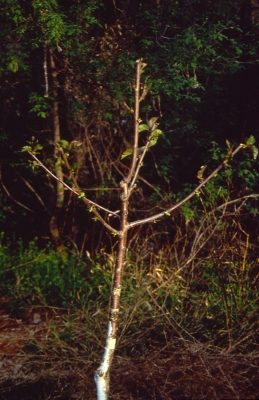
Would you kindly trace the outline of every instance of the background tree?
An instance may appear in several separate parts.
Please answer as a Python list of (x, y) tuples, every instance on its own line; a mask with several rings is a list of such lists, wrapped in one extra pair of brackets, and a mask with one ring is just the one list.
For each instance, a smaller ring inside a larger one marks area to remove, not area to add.
[[(131, 250), (125, 269), (127, 278), (122, 296), (121, 331), (118, 343), (118, 355), (125, 358), (133, 356), (150, 377), (151, 356), (155, 358), (158, 366), (144, 389), (137, 373), (124, 367), (123, 388), (119, 382), (114, 396), (144, 398), (186, 395), (181, 388), (191, 388), (187, 395), (200, 397), (202, 387), (207, 396), (253, 397), (258, 374), (251, 354), (258, 342), (258, 261), (257, 200), (258, 165), (247, 150), (230, 161), (233, 149), (252, 135), (258, 138), (258, 37), (255, 1), (146, 1), (142, 2), (30, 1), (1, 1), (0, 63), (1, 117), (1, 227), (5, 234), (0, 245), (1, 302), (6, 297), (18, 315), (25, 305), (68, 307), (68, 315), (60, 325), (51, 324), (51, 334), (44, 357), (48, 360), (54, 355), (61, 363), (54, 366), (61, 377), (62, 353), (70, 367), (69, 376), (78, 381), (82, 367), (86, 372), (85, 354), (95, 363), (97, 353), (101, 355), (103, 324), (115, 258), (114, 247), (119, 238), (107, 236), (100, 224), (93, 221), (93, 213), (86, 212), (84, 200), (78, 200), (70, 191), (59, 192), (52, 174), (58, 173), (77, 193), (77, 186), (88, 197), (90, 210), (94, 201), (113, 212), (119, 209), (118, 182), (129, 173), (130, 157), (121, 158), (124, 151), (129, 151), (133, 126), (133, 68), (135, 60), (142, 56), (148, 64), (141, 91), (148, 92), (142, 103), (140, 118), (145, 122), (158, 116), (162, 132), (159, 145), (149, 148), (130, 202), (132, 220), (145, 220), (180, 201), (201, 182), (227, 157), (226, 168), (176, 212), (163, 220), (163, 224), (136, 225), (129, 232), (128, 239)], [(48, 176), (34, 163), (29, 168), (26, 156), (19, 152), (26, 142), (29, 147), (41, 149), (41, 159), (49, 170)], [(198, 348), (203, 350), (204, 369), (197, 368), (193, 354)], [(245, 372), (231, 356), (237, 354), (248, 354)], [(175, 364), (187, 366), (179, 376), (180, 389), (175, 386)], [(224, 358), (219, 372), (218, 364), (211, 361), (212, 348)], [(207, 386), (210, 374), (213, 380), (228, 379), (228, 383), (219, 387)], [(118, 217), (110, 212), (105, 221), (119, 229)], [(27, 351), (45, 351), (44, 345), (29, 343)], [(191, 367), (194, 376), (202, 370), (200, 379), (185, 383)], [(67, 150), (70, 169), (58, 157)], [(136, 384), (132, 392), (125, 394), (126, 380), (132, 388), (131, 378)], [(80, 348), (81, 363), (69, 356)], [(92, 372), (86, 373), (91, 379), (81, 392), (92, 389)], [(230, 369), (225, 355), (230, 355), (237, 369)], [(51, 239), (60, 254), (45, 244)], [(61, 136), (54, 138), (54, 119)], [(139, 147), (145, 146), (145, 135), (141, 135)], [(31, 376), (25, 359), (26, 380)], [(188, 352), (191, 365), (184, 364)]]
[[(91, 212), (95, 214), (95, 220), (99, 220), (109, 231), (118, 236), (118, 242), (116, 254), (116, 264), (114, 270), (110, 297), (109, 316), (105, 348), (102, 362), (95, 373), (95, 377), (98, 400), (105, 400), (109, 398), (110, 384), (110, 371), (116, 346), (121, 294), (122, 286), (123, 288), (122, 280), (126, 259), (128, 240), (128, 231), (133, 227), (156, 221), (161, 218), (168, 216), (177, 209), (184, 205), (195, 196), (200, 196), (200, 190), (209, 182), (224, 168), (228, 168), (230, 160), (243, 148), (249, 148), (252, 150), (253, 158), (256, 159), (259, 150), (254, 146), (255, 140), (253, 136), (246, 140), (246, 144), (240, 144), (236, 149), (232, 149), (230, 143), (228, 143), (229, 149), (225, 159), (207, 178), (203, 177), (204, 167), (198, 172), (198, 178), (200, 182), (193, 191), (175, 205), (171, 205), (165, 210), (147, 218), (130, 221), (129, 216), (131, 210), (130, 205), (131, 196), (137, 186), (137, 182), (140, 170), (143, 164), (144, 157), (150, 148), (157, 144), (158, 139), (162, 132), (158, 127), (158, 117), (151, 118), (146, 124), (141, 124), (142, 120), (139, 117), (139, 110), (140, 102), (146, 97), (147, 90), (144, 84), (142, 95), (140, 91), (141, 74), (143, 74), (146, 64), (141, 60), (136, 60), (136, 77), (134, 87), (134, 130), (133, 134), (132, 147), (125, 150), (122, 155), (121, 159), (131, 156), (131, 161), (127, 175), (123, 177), (120, 183), (121, 193), (120, 197), (121, 201), (121, 205), (120, 214), (103, 208), (97, 204), (90, 201), (78, 185), (76, 178), (68, 161), (69, 153), (65, 153), (63, 149), (68, 147), (68, 142), (59, 140), (56, 144), (67, 168), (75, 188), (69, 187), (60, 177), (58, 168), (55, 175), (48, 170), (36, 156), (37, 151), (42, 147), (38, 145), (34, 148), (30, 146), (25, 146), (22, 151), (28, 151), (34, 160), (34, 165), (40, 166), (52, 176), (60, 184), (82, 199)], [(119, 230), (117, 230), (100, 216), (99, 209), (101, 209), (110, 215), (116, 216), (120, 222)], [(139, 134), (144, 131), (149, 132), (144, 146), (139, 147)], [(222, 205), (227, 207), (230, 201)]]
[[(2, 53), (1, 61), (2, 101), (2, 181), (6, 191), (1, 195), (5, 211), (1, 216), (7, 232), (16, 240), (21, 234), (19, 227), (24, 217), (30, 226), (27, 236), (28, 240), (37, 234), (43, 238), (52, 237), (59, 247), (69, 240), (80, 250), (87, 249), (93, 253), (110, 244), (101, 233), (97, 243), (93, 223), (69, 193), (64, 193), (64, 200), (57, 202), (57, 195), (61, 196), (60, 188), (53, 187), (53, 181), (43, 176), (34, 178), (19, 153), (22, 144), (35, 138), (44, 146), (45, 161), (54, 170), (59, 164), (53, 140), (59, 126), (61, 140), (67, 140), (73, 148), (73, 165), (77, 171), (78, 181), (94, 201), (105, 192), (103, 203), (109, 204), (117, 198), (116, 178), (125, 174), (127, 167), (120, 162), (121, 145), (128, 143), (133, 121), (130, 110), (125, 107), (126, 98), (130, 108), (133, 103), (131, 90), (133, 61), (141, 56), (148, 63), (146, 84), (150, 90), (143, 107), (142, 117), (160, 114), (161, 126), (164, 133), (161, 146), (150, 150), (141, 175), (139, 189), (134, 198), (143, 210), (164, 205), (167, 201), (178, 200), (196, 180), (196, 173), (202, 164), (207, 163), (208, 151), (214, 152), (214, 157), (220, 157), (220, 149), (224, 149), (226, 138), (238, 143), (251, 134), (257, 135), (257, 38), (255, 9), (249, 1), (219, 2), (196, 1), (191, 2), (161, 1), (136, 3), (132, 2), (71, 2), (66, 3), (55, 1), (3, 2), (1, 14), (2, 29), (1, 33)], [(243, 155), (243, 167), (233, 171), (233, 185), (225, 189), (232, 193), (253, 190), (256, 186), (258, 172), (254, 163), (252, 178), (243, 173), (248, 162)], [(18, 164), (21, 177), (9, 166)], [(155, 159), (156, 174), (149, 172)], [(149, 196), (154, 187), (156, 195)], [(23, 216), (18, 202), (23, 205)], [(32, 204), (37, 197), (37, 206)]]

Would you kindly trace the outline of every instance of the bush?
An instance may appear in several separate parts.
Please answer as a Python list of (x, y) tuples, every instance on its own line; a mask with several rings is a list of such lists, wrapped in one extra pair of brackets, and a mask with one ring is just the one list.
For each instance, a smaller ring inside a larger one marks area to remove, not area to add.
[(22, 241), (20, 240), (16, 249), (12, 250), (10, 244), (2, 245), (0, 242), (0, 295), (8, 297), (11, 303), (18, 299), (33, 304), (51, 305), (68, 307), (67, 306), (84, 304), (89, 298), (96, 297), (102, 288), (108, 293), (110, 283), (105, 275), (101, 273), (102, 267), (98, 263), (93, 269), (93, 262), (88, 258), (85, 259), (74, 252), (67, 249), (59, 253), (52, 249), (50, 244), (44, 249), (38, 249), (37, 238), (30, 242), (28, 248), (24, 248)]

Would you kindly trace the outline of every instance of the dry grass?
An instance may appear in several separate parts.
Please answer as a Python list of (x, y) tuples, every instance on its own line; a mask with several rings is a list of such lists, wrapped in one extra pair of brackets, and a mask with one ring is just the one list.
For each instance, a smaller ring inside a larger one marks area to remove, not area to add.
[[(121, 337), (111, 374), (111, 399), (252, 399), (256, 399), (259, 395), (258, 377), (259, 371), (259, 351), (244, 355), (231, 354), (231, 352), (217, 350), (190, 337), (188, 341), (181, 338), (165, 323), (164, 327), (156, 326), (153, 320), (153, 325), (143, 331), (141, 328), (133, 334), (130, 330)], [(86, 311), (75, 314), (64, 313), (64, 310), (48, 310), (28, 310), (23, 318), (18, 321), (10, 317), (9, 322), (1, 332), (2, 353), (0, 361), (1, 367), (1, 399), (16, 399), (15, 394), (19, 392), (19, 399), (95, 399), (95, 389), (93, 379), (93, 373), (101, 359), (104, 340), (105, 328), (101, 311), (95, 316)], [(38, 324), (32, 323), (36, 313)], [(90, 330), (86, 330), (87, 324)]]
[[(259, 399), (259, 367), (258, 278), (257, 246), (241, 223), (224, 209), (220, 217), (207, 213), (197, 228), (193, 222), (173, 231), (173, 246), (167, 232), (156, 232), (152, 227), (143, 235), (140, 229), (130, 240), (130, 249), (124, 280), (125, 285), (122, 295), (119, 338), (111, 374), (111, 400), (148, 399), (160, 400), (179, 399)], [(3, 298), (2, 303), (0, 334), (1, 398), (5, 400), (90, 399), (96, 399), (93, 373), (101, 361), (106, 333), (107, 309), (102, 292), (106, 287), (100, 287), (100, 297), (81, 309), (65, 309), (50, 307), (28, 307), (19, 313), (13, 314)], [(103, 253), (104, 262), (97, 265), (105, 276), (111, 276), (115, 255)]]
[[(123, 357), (117, 356), (112, 370), (111, 383), (111, 399), (226, 399), (257, 399), (259, 394), (258, 384), (259, 362), (259, 355), (234, 356), (222, 353), (216, 354), (210, 354), (206, 352), (177, 349), (177, 342), (168, 344), (163, 350), (152, 350), (141, 357)], [(8, 392), (12, 395), (15, 391), (15, 385), (19, 386), (19, 392), (23, 386), (29, 388), (35, 385), (39, 387), (44, 384), (45, 397), (32, 397), (36, 399), (48, 398), (95, 399), (95, 390), (93, 380), (93, 372), (97, 365), (97, 361), (87, 357), (83, 352), (72, 355), (39, 355), (35, 356), (22, 354), (8, 357), (1, 361), (5, 382), (1, 389), (3, 398), (11, 398)], [(50, 397), (46, 397), (48, 392)]]

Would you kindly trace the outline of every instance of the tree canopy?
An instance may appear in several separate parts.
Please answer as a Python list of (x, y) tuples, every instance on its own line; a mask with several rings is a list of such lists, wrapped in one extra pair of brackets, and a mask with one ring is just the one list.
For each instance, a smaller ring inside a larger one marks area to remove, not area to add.
[[(0, 70), (1, 92), (1, 175), (2, 189), (0, 198), (2, 209), (0, 216), (4, 232), (15, 241), (22, 235), (26, 241), (36, 236), (53, 239), (55, 229), (60, 243), (70, 240), (81, 248), (99, 251), (93, 238), (100, 229), (95, 227), (89, 213), (85, 212), (82, 204), (65, 191), (62, 199), (57, 204), (59, 191), (50, 177), (46, 177), (32, 162), (28, 166), (28, 158), (20, 149), (27, 143), (42, 147), (41, 158), (52, 171), (58, 168), (58, 155), (55, 145), (56, 140), (66, 147), (79, 184), (91, 197), (116, 208), (118, 193), (117, 183), (128, 167), (127, 158), (121, 160), (121, 155), (130, 145), (133, 123), (131, 110), (133, 103), (133, 67), (136, 59), (141, 58), (146, 62), (144, 85), (147, 95), (141, 103), (141, 117), (144, 124), (150, 118), (158, 116), (163, 133), (158, 145), (150, 148), (131, 206), (133, 214), (136, 206), (146, 215), (151, 208), (159, 208), (182, 197), (188, 188), (197, 182), (197, 174), (201, 166), (207, 164), (209, 170), (227, 154), (226, 140), (236, 145), (251, 135), (258, 136), (258, 14), (253, 1), (245, 0), (211, 2), (207, 0), (185, 1), (166, 0), (138, 1), (34, 0), (1, 0), (1, 47)], [(258, 165), (244, 154), (238, 159), (234, 165), (208, 187), (207, 194), (211, 198), (217, 196), (218, 188), (222, 186), (221, 196), (231, 196), (255, 190), (258, 176)], [(195, 216), (188, 207), (183, 210), (187, 219)], [(62, 165), (60, 171), (69, 182), (69, 173)], [(24, 234), (24, 223), (28, 228)]]

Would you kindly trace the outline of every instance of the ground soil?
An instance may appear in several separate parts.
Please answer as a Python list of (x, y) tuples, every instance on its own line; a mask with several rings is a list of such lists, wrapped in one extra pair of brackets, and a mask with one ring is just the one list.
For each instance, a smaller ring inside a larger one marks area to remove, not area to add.
[[(178, 339), (163, 342), (154, 332), (147, 337), (143, 336), (139, 344), (126, 348), (119, 348), (116, 354), (111, 374), (111, 392), (110, 399), (126, 400), (171, 399), (179, 400), (204, 399), (259, 399), (259, 355), (254, 353), (243, 355), (209, 349), (198, 343), (186, 343), (182, 345)], [(78, 328), (77, 337), (70, 342), (59, 336), (55, 338), (55, 332), (59, 332), (58, 327), (63, 327), (67, 310), (48, 308), (29, 308), (18, 313), (11, 310), (6, 300), (2, 298), (0, 314), (0, 398), (4, 400), (38, 400), (57, 399), (62, 400), (73, 399), (92, 400), (96, 399), (93, 374), (102, 356), (102, 348), (89, 352), (86, 345), (82, 347), (78, 344), (86, 333)]]

